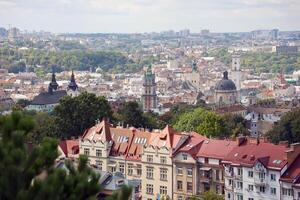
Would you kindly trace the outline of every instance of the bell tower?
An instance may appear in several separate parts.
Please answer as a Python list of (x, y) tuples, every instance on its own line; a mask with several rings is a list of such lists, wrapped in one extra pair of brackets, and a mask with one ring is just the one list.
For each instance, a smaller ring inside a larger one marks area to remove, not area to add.
[(151, 65), (150, 65), (144, 75), (144, 79), (143, 88), (144, 88), (142, 96), (143, 110), (145, 111), (149, 111), (153, 109), (157, 108), (157, 97), (156, 90), (155, 75), (156, 74), (152, 73)]

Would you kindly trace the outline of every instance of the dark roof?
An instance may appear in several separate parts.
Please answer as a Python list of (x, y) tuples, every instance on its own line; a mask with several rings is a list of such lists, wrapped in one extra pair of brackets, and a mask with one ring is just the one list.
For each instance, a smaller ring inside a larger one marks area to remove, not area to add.
[(57, 104), (61, 98), (67, 95), (67, 92), (64, 90), (60, 90), (56, 91), (51, 92), (53, 93), (45, 92), (38, 94), (40, 95), (35, 96), (31, 103), (31, 105), (40, 105), (53, 104)]
[(236, 90), (236, 87), (234, 82), (230, 79), (228, 79), (228, 73), (226, 70), (223, 74), (223, 76), (222, 80), (219, 81), (216, 85), (216, 90), (222, 90), (220, 91), (229, 90)]
[(74, 91), (78, 88), (77, 83), (76, 85), (75, 77), (73, 71), (72, 72), (71, 79), (69, 84), (68, 87), (70, 89)]

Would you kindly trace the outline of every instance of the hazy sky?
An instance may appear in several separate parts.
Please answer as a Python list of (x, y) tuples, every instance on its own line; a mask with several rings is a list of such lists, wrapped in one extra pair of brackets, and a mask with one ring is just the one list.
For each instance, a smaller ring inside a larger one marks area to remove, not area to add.
[(45, 30), (55, 32), (141, 32), (161, 31), (172, 29), (177, 30), (187, 28), (194, 32), (198, 32), (202, 29), (209, 29), (214, 32), (223, 32), (246, 31), (257, 29), (265, 29), (278, 28), (281, 30), (300, 30), (300, 0), (0, 0), (0, 26), (8, 27), (8, 24), (24, 29), (31, 30)]

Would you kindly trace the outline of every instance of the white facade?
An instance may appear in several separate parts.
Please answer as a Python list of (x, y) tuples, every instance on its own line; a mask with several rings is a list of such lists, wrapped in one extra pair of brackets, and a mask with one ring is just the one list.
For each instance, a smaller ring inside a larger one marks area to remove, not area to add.
[(225, 166), (225, 200), (262, 200), (266, 199), (271, 200), (276, 200), (280, 199), (281, 189), (279, 180), (281, 175), (281, 171), (275, 170), (271, 170), (266, 168), (259, 162), (257, 162), (254, 167), (246, 167), (229, 165)]

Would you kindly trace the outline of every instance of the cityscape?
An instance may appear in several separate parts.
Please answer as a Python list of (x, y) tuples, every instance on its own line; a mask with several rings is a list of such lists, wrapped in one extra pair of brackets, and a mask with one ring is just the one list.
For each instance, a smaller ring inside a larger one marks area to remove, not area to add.
[[(31, 0), (27, 2), (0, 0), (0, 35), (0, 199), (64, 199), (141, 200), (300, 200), (300, 23), (296, 20), (299, 16), (300, 3), (294, 0), (282, 1), (246, 1), (226, 0), (203, 3), (192, 0), (184, 4), (178, 0), (132, 1), (79, 1), (57, 0), (53, 2)], [(233, 22), (232, 17), (241, 17)]]

